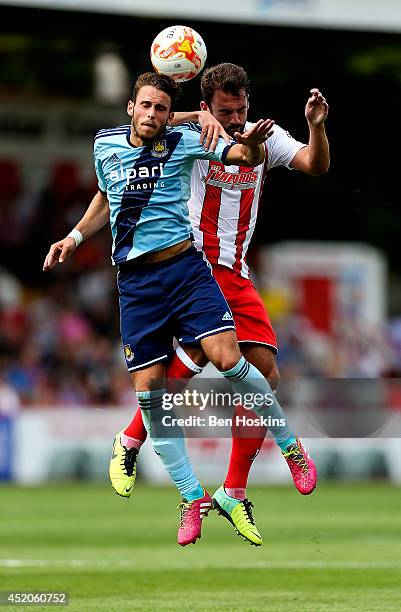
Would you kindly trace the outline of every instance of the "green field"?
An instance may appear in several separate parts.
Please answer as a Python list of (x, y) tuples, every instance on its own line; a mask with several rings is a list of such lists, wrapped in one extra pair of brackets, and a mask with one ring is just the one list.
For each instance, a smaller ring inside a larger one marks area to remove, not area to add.
[[(128, 502), (113, 494), (108, 486), (79, 485), (51, 486), (40, 488), (0, 487), (0, 590), (70, 591), (70, 610), (96, 611), (217, 610), (249, 612), (263, 610), (321, 612), (401, 610), (401, 490), (387, 484), (337, 485), (322, 484), (310, 498), (301, 497), (293, 488), (253, 488), (248, 492), (254, 501), (257, 524), (264, 537), (264, 545), (260, 548), (251, 547), (236, 535), (227, 521), (213, 511), (204, 522), (203, 538), (194, 546), (180, 548), (176, 542), (178, 513), (175, 508), (179, 500), (173, 488), (151, 488), (138, 482), (133, 498)], [(22, 606), (28, 610), (66, 609), (57, 607)], [(3, 610), (23, 608), (4, 606)]]

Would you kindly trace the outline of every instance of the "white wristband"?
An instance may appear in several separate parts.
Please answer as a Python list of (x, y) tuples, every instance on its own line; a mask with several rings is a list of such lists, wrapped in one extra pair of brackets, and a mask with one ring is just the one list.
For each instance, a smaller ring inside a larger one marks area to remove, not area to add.
[(74, 228), (67, 236), (73, 238), (76, 244), (76, 247), (78, 247), (84, 239), (82, 233), (78, 230)]

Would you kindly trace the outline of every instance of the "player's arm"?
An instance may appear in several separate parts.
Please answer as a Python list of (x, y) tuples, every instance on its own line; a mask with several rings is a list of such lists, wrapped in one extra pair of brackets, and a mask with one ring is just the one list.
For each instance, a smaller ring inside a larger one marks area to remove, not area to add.
[(189, 122), (194, 122), (199, 123), (202, 129), (200, 136), (200, 144), (207, 150), (212, 152), (215, 151), (219, 138), (222, 137), (228, 145), (232, 141), (218, 120), (208, 111), (202, 110), (190, 112), (174, 112), (173, 118), (168, 123), (174, 128), (182, 123)]
[(69, 235), (63, 239), (51, 245), (50, 249), (44, 261), (43, 270), (46, 271), (54, 267), (57, 263), (61, 263), (73, 253), (81, 242), (94, 234), (104, 226), (109, 220), (109, 206), (107, 198), (105, 194), (99, 190), (94, 197), (84, 215)]
[(256, 123), (247, 131), (243, 133), (238, 132), (234, 134), (237, 144), (232, 145), (227, 154), (224, 163), (227, 165), (240, 165), (249, 167), (253, 167), (262, 163), (265, 159), (265, 148), (264, 144), (267, 139), (273, 132), (274, 121), (270, 119), (265, 120), (260, 120)]
[(329, 145), (325, 130), (325, 122), (327, 118), (329, 108), (326, 100), (318, 89), (311, 89), (311, 96), (308, 100), (305, 109), (305, 116), (307, 120), (309, 128), (309, 141), (307, 146), (300, 149), (291, 162), (291, 167), (310, 175), (319, 175), (327, 172), (330, 164), (330, 156)]

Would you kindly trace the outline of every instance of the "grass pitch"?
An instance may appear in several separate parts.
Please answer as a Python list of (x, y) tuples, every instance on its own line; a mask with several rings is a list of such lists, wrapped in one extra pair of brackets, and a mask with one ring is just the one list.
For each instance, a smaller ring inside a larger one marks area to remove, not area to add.
[[(240, 539), (226, 520), (212, 512), (204, 522), (203, 537), (195, 546), (179, 547), (176, 542), (178, 513), (175, 509), (179, 499), (173, 488), (152, 488), (137, 482), (132, 500), (127, 501), (113, 494), (109, 486), (78, 485), (50, 486), (35, 488), (0, 486), (0, 590), (70, 591), (70, 610), (95, 611), (222, 611), (323, 612), (401, 610), (401, 489), (385, 484), (343, 485), (321, 484), (312, 497), (302, 497), (292, 488), (249, 488), (249, 494), (255, 505), (256, 522), (264, 538), (264, 545), (260, 548), (252, 547)], [(67, 609), (57, 607), (23, 606), (30, 610)], [(21, 606), (5, 606), (0, 609), (18, 610)]]

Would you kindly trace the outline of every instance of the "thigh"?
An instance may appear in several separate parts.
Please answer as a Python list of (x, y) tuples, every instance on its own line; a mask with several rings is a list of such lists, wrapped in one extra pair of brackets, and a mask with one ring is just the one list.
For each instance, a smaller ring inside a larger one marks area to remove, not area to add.
[(174, 323), (174, 332), (180, 344), (190, 344), (199, 343), (203, 338), (226, 331), (235, 329), (232, 313), (220, 289), (211, 272), (210, 267), (203, 258), (203, 254), (193, 249), (175, 267), (173, 276), (169, 270), (169, 277), (165, 279), (165, 283), (168, 287), (169, 302)]
[(135, 391), (139, 392), (148, 391), (156, 389), (164, 388), (165, 384), (165, 365), (162, 363), (158, 363), (154, 365), (131, 373), (131, 378), (135, 388)]
[(157, 271), (139, 269), (134, 271), (129, 269), (119, 271), (118, 282), (120, 309), (120, 324), (122, 341), (127, 368), (131, 372), (148, 367), (156, 363), (164, 361), (170, 358), (173, 352), (173, 337), (169, 313), (163, 292), (157, 277)]
[(277, 339), (264, 304), (260, 296), (250, 280), (242, 277), (227, 267), (219, 266), (213, 267), (213, 273), (218, 283), (230, 306), (235, 322), (238, 341), (242, 349), (242, 343), (253, 343), (262, 345), (270, 349), (275, 353), (277, 352)]

